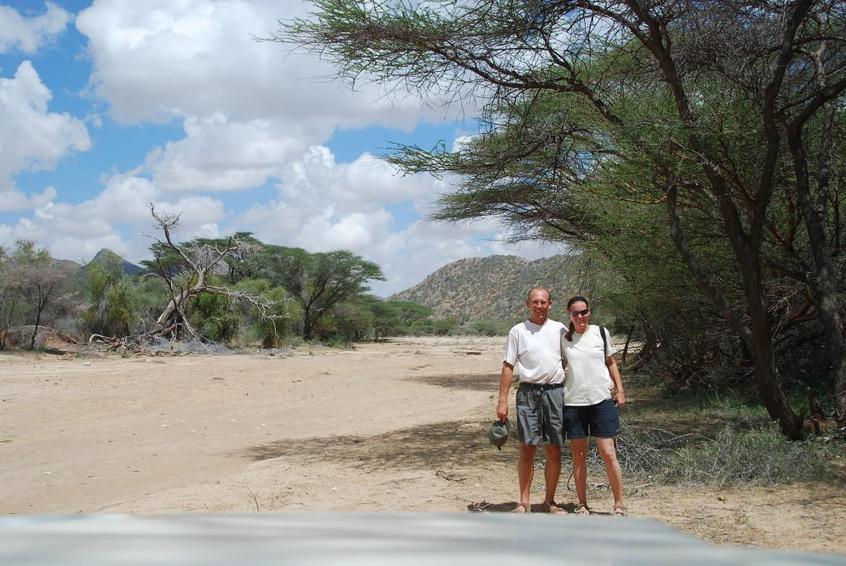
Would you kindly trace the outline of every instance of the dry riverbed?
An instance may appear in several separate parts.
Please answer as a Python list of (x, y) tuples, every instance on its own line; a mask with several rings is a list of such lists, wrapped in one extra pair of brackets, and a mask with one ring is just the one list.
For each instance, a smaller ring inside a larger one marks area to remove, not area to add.
[[(503, 340), (482, 338), (411, 338), (341, 350), (303, 347), (287, 355), (250, 354), (182, 357), (60, 357), (45, 355), (0, 355), (0, 514), (127, 512), (132, 513), (314, 511), (506, 511), (514, 505), (516, 488), (516, 445), (510, 441), (501, 452), (486, 443), (486, 428), (492, 418)], [(629, 482), (629, 514), (659, 520), (714, 543), (846, 553), (846, 498), (841, 487), (816, 484), (718, 490), (639, 485)], [(608, 513), (613, 500), (601, 490), (593, 495), (595, 510)], [(573, 502), (574, 493), (564, 485), (559, 490), (560, 502)], [(542, 474), (536, 474), (535, 502), (542, 501)], [(637, 390), (628, 391), (637, 404)]]

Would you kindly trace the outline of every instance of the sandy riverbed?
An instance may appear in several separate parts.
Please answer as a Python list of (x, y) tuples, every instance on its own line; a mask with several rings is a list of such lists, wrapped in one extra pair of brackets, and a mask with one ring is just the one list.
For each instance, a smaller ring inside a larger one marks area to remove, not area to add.
[[(0, 514), (127, 512), (131, 513), (391, 510), (404, 511), (505, 511), (514, 505), (516, 490), (516, 448), (512, 441), (499, 453), (486, 442), (486, 427), (492, 418), (503, 340), (479, 338), (417, 339), (358, 345), (354, 350), (300, 349), (285, 357), (256, 354), (187, 357), (89, 358), (1, 355), (0, 365)], [(808, 485), (716, 491), (629, 485), (630, 514), (655, 518), (715, 543), (846, 552), (846, 497), (839, 488)], [(592, 503), (599, 512), (610, 511), (611, 497), (600, 492)], [(536, 503), (542, 500), (542, 475), (535, 475)], [(574, 493), (562, 486), (558, 500), (571, 503)], [(636, 404), (637, 391), (629, 391)]]

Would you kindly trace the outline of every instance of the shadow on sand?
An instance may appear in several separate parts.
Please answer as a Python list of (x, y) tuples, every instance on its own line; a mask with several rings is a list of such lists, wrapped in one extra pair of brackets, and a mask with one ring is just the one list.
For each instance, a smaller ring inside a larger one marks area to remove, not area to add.
[[(472, 469), (488, 465), (497, 465), (504, 461), (513, 462), (516, 457), (516, 442), (511, 442), (500, 452), (493, 448), (487, 440), (487, 423), (460, 421), (451, 421), (416, 426), (372, 436), (343, 435), (302, 439), (284, 439), (248, 448), (240, 455), (258, 461), (288, 456), (293, 456), (306, 461), (322, 461), (329, 460), (341, 463), (350, 463), (365, 469), (371, 466), (400, 468), (450, 470), (466, 466)], [(458, 482), (465, 481), (461, 477), (450, 477), (445, 479)]]
[[(467, 511), (472, 512), (487, 512), (510, 513), (517, 507), (517, 501), (512, 501), (501, 503), (492, 503), (484, 501), (471, 503), (466, 506)], [(576, 503), (567, 503), (565, 504), (559, 503), (559, 506), (565, 510), (567, 515), (573, 515), (575, 518)], [(535, 503), (530, 506), (531, 513), (546, 514), (541, 503)], [(610, 512), (602, 512), (591, 510), (590, 515), (600, 515), (611, 516)]]
[(445, 388), (451, 390), (486, 391), (492, 394), (497, 394), (499, 385), (499, 374), (485, 373), (483, 374), (451, 375), (431, 376), (417, 376), (406, 379), (410, 381), (420, 382)]

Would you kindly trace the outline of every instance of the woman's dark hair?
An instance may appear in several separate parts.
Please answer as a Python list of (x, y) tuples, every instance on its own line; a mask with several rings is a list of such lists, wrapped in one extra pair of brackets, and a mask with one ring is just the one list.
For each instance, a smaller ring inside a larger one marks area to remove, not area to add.
[[(567, 305), (567, 310), (569, 315), (569, 310), (572, 305), (577, 302), (583, 302), (589, 307), (589, 301), (585, 297), (581, 296), (573, 296), (568, 300)], [(567, 341), (572, 341), (572, 336), (575, 330), (575, 326), (571, 317), (569, 324), (568, 332), (564, 335)]]

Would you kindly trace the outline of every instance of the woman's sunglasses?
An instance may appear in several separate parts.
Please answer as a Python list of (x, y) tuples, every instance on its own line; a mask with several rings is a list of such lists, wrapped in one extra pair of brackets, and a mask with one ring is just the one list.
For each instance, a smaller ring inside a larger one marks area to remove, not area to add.
[(572, 312), (570, 312), (570, 316), (574, 318), (579, 317), (585, 317), (589, 315), (590, 313), (590, 309), (583, 309), (583, 310)]

